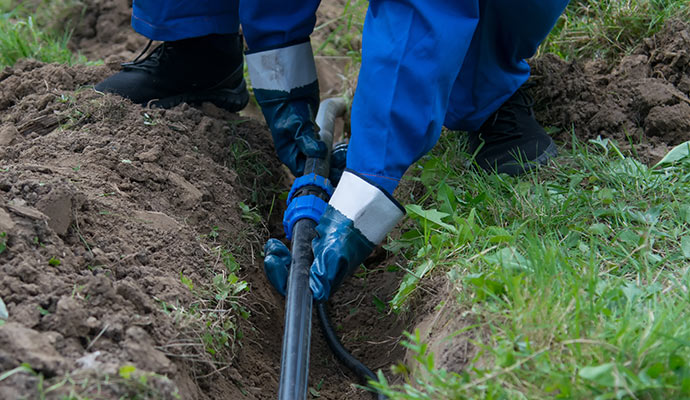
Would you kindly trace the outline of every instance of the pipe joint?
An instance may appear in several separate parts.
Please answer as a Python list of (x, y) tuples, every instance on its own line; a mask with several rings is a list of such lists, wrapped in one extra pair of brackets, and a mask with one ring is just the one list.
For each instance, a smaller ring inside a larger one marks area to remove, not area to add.
[(297, 178), (293, 184), (287, 200), (288, 206), (284, 214), (283, 225), (287, 238), (292, 240), (292, 231), (295, 223), (301, 219), (306, 218), (310, 219), (317, 223), (326, 209), (327, 203), (334, 191), (333, 187), (327, 178), (326, 178), (313, 173)]

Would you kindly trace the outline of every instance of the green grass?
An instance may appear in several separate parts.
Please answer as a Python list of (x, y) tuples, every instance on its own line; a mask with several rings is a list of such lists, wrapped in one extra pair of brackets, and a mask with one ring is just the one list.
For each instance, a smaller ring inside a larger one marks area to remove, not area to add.
[(16, 19), (6, 14), (0, 16), (0, 68), (11, 66), (20, 59), (31, 58), (45, 62), (53, 62), (71, 65), (78, 62), (87, 62), (83, 56), (75, 55), (67, 48), (70, 36), (68, 32), (60, 36), (43, 30), (36, 26), (32, 17), (28, 17), (24, 19)]
[(688, 0), (573, 0), (559, 20), (554, 29), (540, 49), (540, 53), (554, 53), (566, 59), (585, 57), (590, 58), (610, 58), (629, 53), (645, 38), (650, 36), (660, 30), (668, 18), (690, 19), (690, 8)]
[(180, 359), (193, 365), (199, 376), (227, 365), (231, 365), (240, 346), (243, 335), (240, 325), (240, 319), (248, 320), (251, 312), (246, 308), (246, 295), (249, 291), (249, 284), (238, 277), (240, 265), (230, 250), (219, 243), (220, 232), (215, 226), (209, 233), (199, 238), (201, 247), (207, 254), (208, 265), (201, 279), (192, 279), (181, 270), (179, 274), (181, 283), (186, 286), (193, 295), (194, 299), (190, 304), (172, 304), (160, 301), (164, 313), (170, 315), (177, 327), (177, 336), (160, 348), (167, 356)]
[[(461, 373), (452, 373), (437, 365), (418, 334), (409, 335), (405, 344), (416, 365), (398, 366), (392, 370), (403, 376), (392, 384), (382, 378), (378, 385), (391, 399), (514, 399), (566, 398), (583, 399), (634, 398), (645, 399), (690, 398), (690, 323), (688, 319), (690, 247), (690, 164), (687, 160), (662, 168), (650, 168), (621, 153), (614, 144), (605, 140), (581, 143), (574, 139), (572, 149), (558, 159), (558, 165), (518, 179), (472, 172), (465, 167), (458, 133), (445, 134), (433, 154), (422, 159), (413, 175), (425, 187), (425, 195), (407, 206), (408, 217), (416, 226), (387, 247), (394, 252), (404, 252), (409, 259), (409, 270), (389, 307), (403, 313), (424, 290), (417, 289), (441, 280), (450, 282), (454, 307), (477, 325), (467, 328), (477, 353)], [(586, 58), (614, 59), (632, 51), (646, 38), (659, 31), (670, 18), (690, 19), (688, 0), (573, 0), (537, 53), (554, 53), (565, 59)], [(353, 0), (340, 19), (324, 23), (340, 25), (317, 49), (317, 55), (349, 56), (355, 65), (362, 60), (350, 37), (360, 34), (366, 2)]]
[[(71, 65), (75, 63), (85, 63), (86, 59), (81, 55), (72, 53), (67, 46), (71, 36), (71, 28), (53, 28), (48, 26), (51, 20), (40, 12), (31, 13), (20, 7), (13, 7), (9, 4), (0, 3), (0, 69), (15, 64), (19, 59), (30, 58), (45, 62), (53, 62)], [(54, 6), (48, 5), (47, 9), (53, 10)]]
[(559, 158), (556, 166), (518, 178), (477, 173), (462, 167), (462, 151), (457, 134), (446, 134), (437, 150), (418, 165), (418, 178), (426, 188), (426, 196), (406, 209), (417, 226), (389, 246), (408, 255), (414, 273), (408, 274), (391, 306), (404, 310), (421, 277), (445, 274), (451, 285), (455, 306), (477, 322), (475, 345), (479, 352), (461, 374), (450, 373), (434, 365), (418, 337), (410, 336), (406, 345), (418, 355), (418, 365), (403, 385), (380, 384), (390, 399), (543, 398), (607, 399), (612, 398), (690, 398), (690, 320), (689, 305), (690, 263), (690, 161), (686, 158), (662, 168), (649, 168), (622, 154), (613, 143), (603, 139), (585, 144), (573, 140), (573, 149)]
[(0, 232), (0, 254), (2, 254), (7, 248), (7, 236), (8, 236), (6, 232)]
[(318, 57), (319, 55), (334, 57), (342, 56), (351, 58), (355, 63), (361, 63), (361, 41), (364, 19), (368, 6), (368, 0), (349, 0), (344, 6), (342, 14), (336, 18), (322, 22), (321, 24), (315, 27), (314, 32), (318, 35), (320, 30), (333, 29), (315, 48), (314, 53)]

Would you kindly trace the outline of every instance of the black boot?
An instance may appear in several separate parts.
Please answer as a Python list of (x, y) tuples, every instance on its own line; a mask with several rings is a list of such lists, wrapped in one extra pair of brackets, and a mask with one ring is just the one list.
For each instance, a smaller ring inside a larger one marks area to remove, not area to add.
[(140, 104), (149, 104), (168, 108), (184, 102), (195, 104), (203, 102), (210, 102), (221, 108), (235, 113), (245, 107), (249, 98), (243, 75), (243, 42), (240, 34), (214, 35), (162, 43), (143, 59), (123, 64), (123, 70), (96, 85), (95, 89), (102, 92), (114, 93)]
[(547, 162), (557, 156), (557, 149), (553, 141), (535, 119), (532, 108), (534, 101), (521, 87), (482, 125), (478, 131), (469, 132), (469, 153), (474, 154), (477, 165), (490, 172), (503, 173), (513, 176), (519, 175)]

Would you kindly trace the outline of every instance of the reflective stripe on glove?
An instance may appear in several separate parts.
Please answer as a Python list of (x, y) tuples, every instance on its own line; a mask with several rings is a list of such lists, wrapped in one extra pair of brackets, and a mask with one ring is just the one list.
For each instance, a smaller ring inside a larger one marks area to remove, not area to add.
[(312, 242), (314, 258), (310, 273), (310, 287), (316, 301), (326, 301), (345, 279), (349, 277), (400, 220), (404, 214), (403, 207), (388, 194), (351, 171), (345, 170), (325, 212), (316, 228), (317, 236)]
[(308, 41), (297, 45), (250, 54), (246, 57), (254, 93), (273, 136), (274, 144), (279, 158), (291, 171), (296, 176), (302, 176), (307, 157), (324, 158), (327, 153), (326, 145), (317, 138), (314, 121), (319, 103), (319, 89), (311, 45)]

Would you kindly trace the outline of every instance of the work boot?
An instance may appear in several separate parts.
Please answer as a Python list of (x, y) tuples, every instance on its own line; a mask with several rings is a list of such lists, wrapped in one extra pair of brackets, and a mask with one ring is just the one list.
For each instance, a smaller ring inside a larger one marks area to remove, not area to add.
[(102, 92), (114, 93), (143, 105), (149, 104), (165, 108), (169, 108), (184, 102), (195, 104), (203, 102), (210, 102), (221, 108), (235, 113), (245, 107), (249, 98), (243, 75), (243, 42), (240, 34), (213, 35), (161, 43), (143, 59), (139, 60), (149, 47), (151, 42), (133, 62), (122, 64), (122, 70), (96, 85), (95, 89)]
[(532, 97), (521, 87), (517, 92), (504, 103), (477, 131), (469, 132), (469, 153), (474, 154), (477, 165), (489, 172), (504, 173), (513, 176), (519, 175), (546, 163), (551, 159), (557, 156), (557, 149), (555, 144), (536, 120), (532, 108), (534, 102)]

